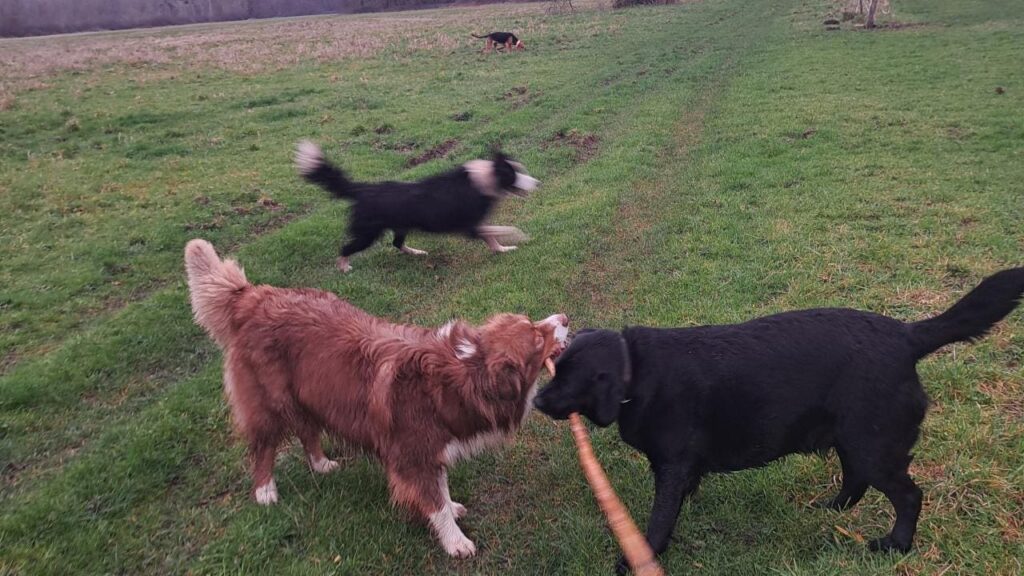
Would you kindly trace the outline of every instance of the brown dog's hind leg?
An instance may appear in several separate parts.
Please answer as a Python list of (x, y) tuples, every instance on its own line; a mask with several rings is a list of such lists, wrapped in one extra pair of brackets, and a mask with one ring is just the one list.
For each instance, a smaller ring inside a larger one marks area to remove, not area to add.
[(321, 440), (321, 431), (318, 427), (308, 424), (303, 424), (298, 426), (296, 431), (305, 451), (308, 464), (313, 471), (318, 473), (325, 474), (336, 470), (339, 466), (338, 462), (327, 458), (323, 450)]
[(276, 504), (278, 500), (278, 494), (273, 476), (273, 467), (276, 453), (281, 437), (277, 431), (269, 431), (250, 442), (249, 451), (252, 464), (253, 492), (257, 503), (264, 505)]

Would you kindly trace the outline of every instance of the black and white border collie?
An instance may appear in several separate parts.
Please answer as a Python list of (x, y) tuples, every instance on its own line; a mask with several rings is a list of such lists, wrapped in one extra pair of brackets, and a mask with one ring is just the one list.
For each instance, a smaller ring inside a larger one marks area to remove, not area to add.
[(415, 182), (395, 182), (363, 183), (350, 181), (342, 170), (326, 160), (321, 149), (313, 142), (305, 140), (298, 143), (295, 158), (296, 169), (307, 181), (317, 184), (337, 198), (345, 198), (353, 203), (350, 213), (349, 232), (350, 239), (341, 248), (336, 267), (343, 272), (351, 271), (350, 257), (372, 245), (387, 229), (394, 232), (393, 245), (405, 254), (426, 255), (425, 251), (406, 246), (405, 241), (408, 232), (415, 230), (433, 233), (463, 234), (468, 237), (484, 240), (493, 252), (507, 252), (517, 247), (501, 245), (498, 238), (516, 236), (517, 230), (510, 227), (485, 225), (485, 220), (498, 201), (510, 195), (524, 197), (539, 185), (539, 181), (528, 175), (522, 165), (496, 150), (491, 160), (472, 160), (450, 171)]

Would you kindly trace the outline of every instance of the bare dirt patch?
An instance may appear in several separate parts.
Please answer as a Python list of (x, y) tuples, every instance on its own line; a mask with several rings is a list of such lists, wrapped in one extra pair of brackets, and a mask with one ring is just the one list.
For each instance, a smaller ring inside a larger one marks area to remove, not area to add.
[(804, 140), (808, 139), (814, 136), (817, 132), (816, 128), (811, 127), (806, 129), (801, 132), (795, 132), (786, 134), (786, 138), (791, 141), (795, 141)]
[[(645, 236), (664, 208), (669, 191), (663, 183), (643, 181), (633, 185), (631, 193), (623, 196), (616, 211), (614, 232), (606, 242), (615, 248), (609, 250), (603, 242), (595, 246), (575, 282), (580, 288), (579, 293), (591, 294), (591, 304), (595, 320), (621, 318), (629, 305), (634, 284), (629, 278), (635, 271), (621, 263), (643, 259)], [(715, 92), (713, 88), (701, 94), (696, 102), (676, 123), (676, 133), (671, 150), (665, 154), (675, 162), (685, 161), (688, 152), (699, 145), (703, 132), (705, 115), (713, 100)]]
[(574, 129), (567, 132), (560, 130), (542, 144), (542, 148), (562, 145), (569, 146), (574, 149), (574, 161), (577, 163), (583, 163), (589, 160), (597, 154), (600, 140), (597, 135), (579, 132)]
[(420, 154), (409, 159), (407, 163), (410, 167), (416, 166), (430, 161), (439, 158), (445, 157), (458, 146), (459, 141), (455, 139), (448, 139), (441, 143)]
[(889, 22), (881, 24), (877, 24), (875, 28), (870, 29), (866, 28), (862, 28), (859, 30), (868, 31), (897, 31), (901, 30), (926, 27), (930, 26), (930, 24), (923, 22)]
[(984, 381), (977, 384), (977, 389), (990, 398), (1002, 414), (1011, 419), (1024, 422), (1024, 389), (1018, 384), (1011, 381), (1001, 380)]
[(916, 309), (925, 311), (929, 313), (934, 310), (940, 309), (948, 300), (948, 294), (941, 292), (924, 288), (910, 290), (897, 293), (897, 303), (906, 304)]
[(530, 102), (533, 98), (527, 86), (516, 86), (502, 94), (503, 95), (499, 98), (510, 103), (513, 109), (517, 109), (521, 108)]

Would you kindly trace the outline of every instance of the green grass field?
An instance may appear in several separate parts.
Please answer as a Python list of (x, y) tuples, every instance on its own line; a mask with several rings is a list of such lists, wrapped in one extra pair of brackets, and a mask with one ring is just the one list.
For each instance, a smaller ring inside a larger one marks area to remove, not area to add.
[[(913, 320), (941, 310), (990, 272), (1024, 262), (1024, 4), (1017, 0), (900, 0), (882, 21), (909, 25), (875, 31), (824, 32), (821, 21), (836, 10), (829, 0), (707, 0), (613, 12), (591, 2), (573, 14), (548, 14), (543, 3), (257, 22), (0, 42), (0, 390), (0, 574), (327, 573), (352, 574), (611, 574), (617, 551), (582, 476), (567, 428), (534, 414), (512, 447), (456, 467), (451, 492), (471, 510), (462, 525), (480, 551), (471, 561), (448, 560), (427, 531), (389, 506), (384, 477), (376, 463), (335, 445), (344, 469), (327, 477), (312, 476), (295, 445), (282, 453), (276, 470), (282, 504), (266, 510), (251, 502), (242, 445), (233, 439), (220, 381), (220, 354), (191, 320), (180, 257), (186, 240), (200, 236), (240, 259), (252, 281), (329, 289), (368, 311), (399, 321), (434, 325), (456, 316), (476, 322), (497, 311), (570, 314), (575, 327), (723, 323), (804, 306), (851, 306)], [(933, 402), (911, 471), (926, 494), (915, 549), (907, 557), (869, 554), (862, 540), (882, 535), (891, 526), (891, 506), (874, 490), (852, 511), (837, 514), (808, 507), (838, 490), (839, 463), (833, 458), (791, 457), (760, 470), (710, 477), (683, 510), (664, 565), (670, 574), (1020, 574), (1024, 568), (1024, 313), (1018, 311), (981, 344), (949, 347), (918, 367)], [(493, 257), (482, 243), (413, 234), (409, 243), (432, 252), (427, 258), (407, 258), (383, 244), (355, 257), (351, 275), (333, 269), (347, 207), (298, 180), (290, 163), (293, 144), (312, 137), (357, 178), (417, 178), (484, 154), (498, 142), (545, 183), (527, 202), (507, 202), (493, 221), (522, 227), (533, 239), (515, 252)], [(614, 428), (594, 432), (595, 448), (623, 500), (643, 526), (653, 494), (645, 460), (622, 444)], [(514, 28), (528, 43), (524, 54), (482, 56), (470, 32)]]

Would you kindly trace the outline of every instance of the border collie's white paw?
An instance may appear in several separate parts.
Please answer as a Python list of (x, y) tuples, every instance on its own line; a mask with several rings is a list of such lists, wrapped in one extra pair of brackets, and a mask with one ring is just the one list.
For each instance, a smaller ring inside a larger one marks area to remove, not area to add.
[(413, 248), (408, 246), (402, 246), (401, 251), (406, 254), (418, 256), (427, 255), (428, 253), (427, 251)]
[(347, 273), (351, 271), (352, 267), (348, 261), (348, 258), (344, 257), (339, 257), (336, 262), (336, 267), (340, 272)]

